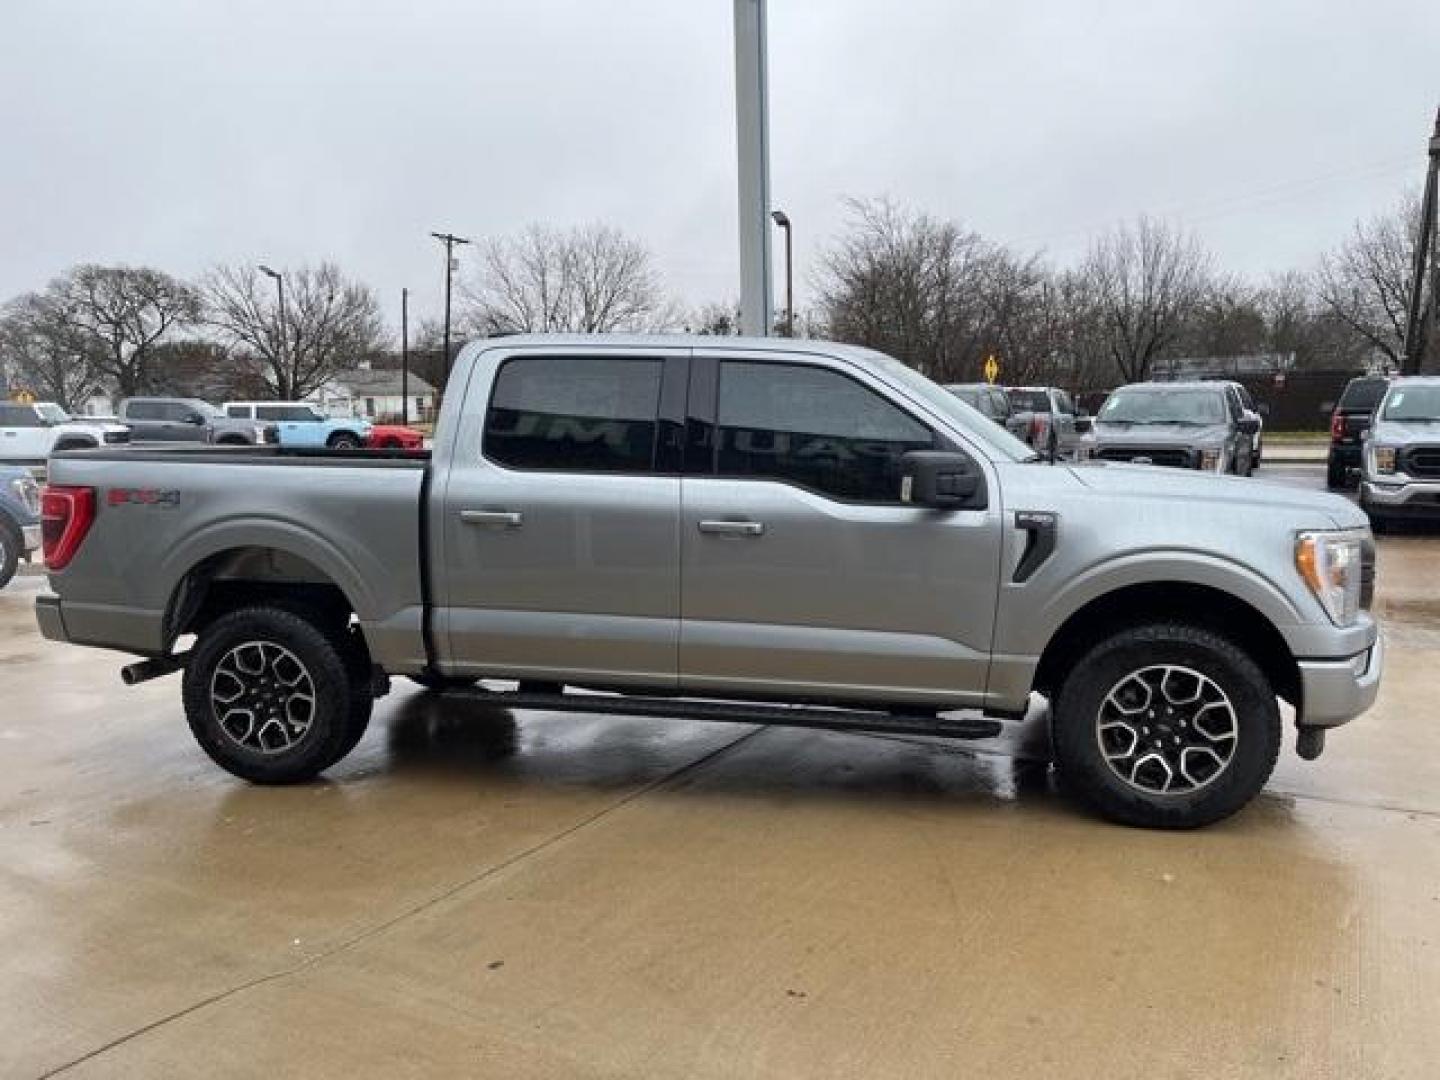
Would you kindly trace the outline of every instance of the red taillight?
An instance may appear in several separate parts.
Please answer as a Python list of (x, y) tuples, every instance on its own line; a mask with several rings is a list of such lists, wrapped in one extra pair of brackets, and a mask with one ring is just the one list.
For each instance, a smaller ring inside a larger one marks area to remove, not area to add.
[(1031, 417), (1030, 428), (1031, 439), (1039, 439), (1044, 433), (1044, 421), (1041, 415), (1036, 414)]
[(1344, 418), (1338, 409), (1332, 415), (1330, 426), (1330, 435), (1332, 440), (1342, 438), (1344, 434)]
[(41, 507), (42, 543), (46, 568), (51, 571), (61, 570), (70, 562), (85, 538), (95, 518), (95, 489), (87, 487), (61, 486), (46, 486), (42, 491)]

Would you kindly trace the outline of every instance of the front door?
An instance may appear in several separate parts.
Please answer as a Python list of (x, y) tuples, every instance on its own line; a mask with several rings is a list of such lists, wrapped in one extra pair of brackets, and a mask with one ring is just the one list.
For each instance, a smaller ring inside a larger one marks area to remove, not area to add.
[(680, 666), (682, 687), (713, 693), (980, 704), (984, 699), (993, 631), (1001, 537), (999, 495), (991, 479), (988, 509), (941, 511), (906, 506), (901, 501), (900, 457), (912, 449), (961, 448), (917, 416), (891, 402), (864, 373), (839, 360), (804, 364), (730, 354), (731, 358), (694, 357), (682, 513), (682, 616)]
[(0, 460), (33, 461), (47, 457), (52, 441), (50, 430), (43, 424), (40, 416), (33, 406), (0, 402)]
[(679, 527), (681, 440), (687, 358), (683, 351), (638, 348), (622, 350), (521, 350), (475, 369), (441, 498), (443, 543), (434, 582), (442, 606), (439, 628), (445, 671), (451, 674), (511, 676), (594, 685), (675, 686), (679, 629)]

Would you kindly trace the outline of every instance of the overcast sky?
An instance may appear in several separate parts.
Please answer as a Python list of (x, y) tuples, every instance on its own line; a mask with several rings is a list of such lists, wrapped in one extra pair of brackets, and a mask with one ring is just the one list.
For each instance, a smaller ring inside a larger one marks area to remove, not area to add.
[[(0, 299), (31, 289), (77, 261), (147, 263), (187, 277), (222, 259), (287, 264), (331, 258), (380, 290), (392, 315), (407, 284), (418, 316), (436, 314), (442, 263), (431, 228), (480, 237), (534, 222), (613, 222), (650, 245), (671, 288), (690, 303), (738, 296), (731, 0), (87, 0), (0, 0)], [(1423, 177), (1425, 139), (1440, 95), (1440, 3), (1435, 0), (1204, 0), (1109, 3), (1084, 0), (770, 0), (773, 198), (795, 219), (801, 307), (816, 252), (843, 225), (845, 196), (885, 196), (962, 222), (993, 238), (1073, 260), (1096, 230), (1144, 211), (1194, 227), (1228, 267), (1254, 274), (1309, 263), (1362, 216), (1387, 206)]]

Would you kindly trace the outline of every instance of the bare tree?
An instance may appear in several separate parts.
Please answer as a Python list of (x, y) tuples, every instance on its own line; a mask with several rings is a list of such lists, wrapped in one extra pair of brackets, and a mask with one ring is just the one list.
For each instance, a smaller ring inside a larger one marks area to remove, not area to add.
[(510, 332), (588, 332), (643, 331), (663, 328), (678, 321), (676, 308), (666, 299), (650, 253), (641, 243), (608, 226), (594, 225), (563, 231), (534, 224), (515, 237), (492, 238), (480, 244), (480, 275), (460, 285), (462, 327), (484, 336)]
[(77, 411), (87, 399), (101, 390), (104, 376), (102, 369), (103, 355), (99, 340), (78, 328), (72, 311), (67, 308), (65, 291), (53, 285), (47, 292), (26, 294), (8, 303), (0, 316), (0, 371), (6, 372), (15, 389), (27, 390), (42, 400), (55, 401), (68, 411)]
[(1320, 297), (1330, 313), (1368, 345), (1398, 365), (1402, 357), (1420, 216), (1419, 197), (1412, 192), (1391, 210), (1356, 224), (1352, 236), (1335, 251), (1322, 258), (1317, 276)]
[(146, 267), (87, 265), (79, 266), (51, 284), (48, 292), (56, 297), (76, 331), (89, 335), (99, 345), (98, 362), (102, 372), (112, 380), (121, 397), (131, 396), (149, 389), (149, 364), (153, 347), (174, 330), (195, 322), (199, 313), (198, 295), (190, 285), (161, 271)]
[(271, 390), (282, 400), (302, 399), (359, 356), (379, 347), (385, 335), (378, 299), (371, 287), (348, 279), (334, 263), (285, 272), (285, 319), (282, 327), (274, 284), (249, 265), (216, 267), (203, 278), (204, 321), (218, 331), (235, 352), (257, 364)]
[(982, 351), (986, 306), (981, 269), (994, 251), (976, 235), (951, 222), (906, 210), (886, 200), (850, 202), (851, 221), (848, 231), (822, 258), (817, 284), (822, 321), (829, 337), (886, 351), (935, 379), (953, 380), (975, 369)]
[(1174, 347), (1206, 294), (1212, 274), (1212, 260), (1195, 239), (1176, 232), (1162, 222), (1142, 216), (1134, 225), (1122, 225), (1096, 240), (1079, 269), (1090, 292), (1099, 335), (1121, 378), (1128, 382), (1147, 380), (1155, 360)]

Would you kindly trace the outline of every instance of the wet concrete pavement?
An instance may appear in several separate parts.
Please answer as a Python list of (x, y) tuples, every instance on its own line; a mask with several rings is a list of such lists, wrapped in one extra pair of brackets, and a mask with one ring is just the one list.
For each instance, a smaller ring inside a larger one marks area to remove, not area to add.
[(1332, 738), (1322, 761), (1302, 764), (1288, 746), (1266, 794), (1237, 818), (1196, 834), (1157, 834), (1117, 828), (1089, 818), (1030, 760), (1034, 723), (977, 747), (791, 730), (507, 712), (446, 702), (403, 688), (384, 701), (362, 746), (323, 783), (292, 789), (253, 789), (218, 772), (189, 741), (173, 679), (122, 689), (116, 657), (43, 643), (29, 614), (38, 579), (21, 578), (0, 599), (0, 1077), (64, 1076), (947, 1077), (1435, 1077), (1440, 1051), (1440, 537), (1382, 538), (1379, 605), (1391, 662), (1378, 708)]

